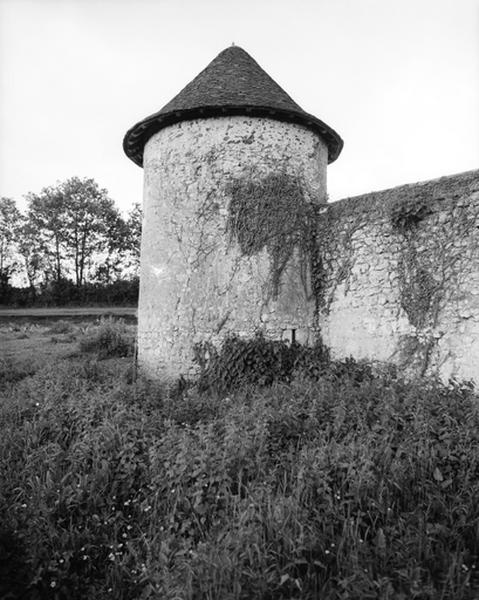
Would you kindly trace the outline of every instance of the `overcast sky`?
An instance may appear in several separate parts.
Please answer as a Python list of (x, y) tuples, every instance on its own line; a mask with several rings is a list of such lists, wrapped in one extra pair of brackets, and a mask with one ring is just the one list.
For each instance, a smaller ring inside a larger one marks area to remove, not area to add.
[(93, 177), (125, 211), (142, 197), (142, 170), (123, 155), (122, 139), (129, 126), (161, 108), (223, 49), (233, 42), (245, 49), (302, 107), (334, 128), (346, 142), (341, 156), (328, 168), (328, 189), (331, 200), (472, 169), (479, 168), (479, 0), (176, 0), (0, 0), (0, 195), (15, 198), (23, 209), (22, 195), (72, 176)]

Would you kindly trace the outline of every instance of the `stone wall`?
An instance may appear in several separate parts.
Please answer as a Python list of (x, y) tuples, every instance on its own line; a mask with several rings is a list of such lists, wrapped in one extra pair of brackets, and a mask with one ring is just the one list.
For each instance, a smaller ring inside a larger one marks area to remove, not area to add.
[(408, 185), (347, 199), (329, 205), (318, 218), (320, 259), (316, 269), (319, 315), (315, 328), (336, 357), (350, 356), (397, 363), (406, 371), (417, 374), (436, 373), (443, 378), (474, 379), (479, 383), (479, 170), (421, 183)]
[(149, 138), (144, 151), (144, 221), (142, 238), (140, 292), (138, 318), (139, 367), (150, 376), (176, 377), (190, 374), (194, 368), (193, 360), (200, 344), (206, 350), (209, 344), (218, 345), (229, 332), (251, 337), (260, 328), (272, 337), (291, 337), (293, 328), (309, 331), (314, 318), (315, 304), (311, 288), (307, 245), (316, 203), (326, 203), (326, 181), (327, 147), (318, 136), (303, 126), (265, 118), (238, 116), (183, 121), (165, 128)]
[(218, 346), (228, 333), (249, 337), (261, 330), (267, 337), (311, 344), (320, 337), (335, 356), (395, 363), (406, 372), (416, 375), (437, 373), (441, 378), (479, 379), (479, 170), (400, 187), (326, 204), (327, 148), (318, 136), (303, 126), (259, 117), (227, 116), (218, 118), (187, 121), (168, 126), (150, 138), (144, 151), (144, 221), (142, 245), (138, 343), (140, 368), (152, 377), (175, 377), (194, 374), (199, 353)]

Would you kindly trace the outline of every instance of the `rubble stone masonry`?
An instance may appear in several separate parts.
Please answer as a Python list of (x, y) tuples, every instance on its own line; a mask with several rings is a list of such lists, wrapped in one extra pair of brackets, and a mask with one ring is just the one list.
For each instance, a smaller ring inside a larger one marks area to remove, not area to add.
[(145, 178), (138, 344), (140, 368), (153, 377), (189, 376), (195, 372), (195, 347), (218, 346), (228, 333), (250, 337), (259, 331), (272, 338), (311, 344), (321, 338), (335, 356), (394, 363), (411, 375), (436, 374), (446, 381), (450, 377), (479, 380), (479, 170), (354, 197), (326, 204), (327, 147), (317, 134), (301, 125), (262, 117), (228, 116), (185, 121), (163, 128), (146, 142), (143, 159)]
[(479, 171), (473, 171), (421, 183), (408, 185), (343, 200), (329, 205), (320, 222), (322, 249), (324, 258), (320, 316), (318, 324), (325, 342), (336, 356), (392, 362), (412, 374), (438, 374), (444, 381), (450, 378), (479, 380)]

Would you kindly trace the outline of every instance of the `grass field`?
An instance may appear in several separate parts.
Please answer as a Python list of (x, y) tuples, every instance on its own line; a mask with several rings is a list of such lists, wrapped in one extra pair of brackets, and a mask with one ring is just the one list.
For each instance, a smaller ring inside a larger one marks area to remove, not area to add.
[(391, 370), (377, 374), (364, 364), (324, 360), (320, 368), (300, 368), (287, 380), (244, 379), (226, 389), (191, 386), (174, 390), (132, 376), (134, 326), (111, 320), (100, 321), (1, 324), (0, 415), (0, 598), (53, 599), (285, 599), (475, 600), (479, 597), (479, 397), (471, 385), (465, 383), (405, 382)]

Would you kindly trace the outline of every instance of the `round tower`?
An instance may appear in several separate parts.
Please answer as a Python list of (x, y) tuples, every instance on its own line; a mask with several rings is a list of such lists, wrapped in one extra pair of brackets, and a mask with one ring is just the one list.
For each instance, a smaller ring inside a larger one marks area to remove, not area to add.
[(314, 334), (315, 301), (311, 281), (311, 247), (314, 243), (314, 209), (326, 201), (326, 166), (340, 154), (343, 142), (336, 132), (320, 120), (302, 110), (280, 86), (241, 48), (233, 46), (222, 52), (163, 109), (133, 126), (124, 137), (124, 149), (128, 157), (144, 169), (144, 208), (138, 317), (138, 365), (143, 372), (153, 378), (172, 378), (193, 374), (195, 345), (208, 343), (218, 347), (225, 335), (253, 336), (258, 330), (272, 338), (309, 342)]

